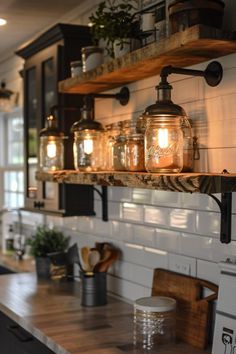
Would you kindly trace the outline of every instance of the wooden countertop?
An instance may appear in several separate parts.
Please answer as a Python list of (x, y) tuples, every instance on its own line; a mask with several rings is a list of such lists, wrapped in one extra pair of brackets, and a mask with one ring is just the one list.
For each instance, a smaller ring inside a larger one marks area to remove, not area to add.
[[(77, 282), (47, 281), (38, 281), (34, 273), (21, 273), (17, 274), (5, 275), (0, 276), (0, 310), (10, 317), (44, 343), (57, 354), (75, 354), (80, 353), (85, 354), (116, 354), (143, 353), (132, 348), (132, 326), (133, 306), (112, 297), (108, 297), (108, 304), (105, 306), (89, 308), (81, 307), (80, 303), (79, 292), (80, 284)], [(158, 353), (163, 354), (168, 354), (172, 353), (181, 354), (188, 351), (188, 354), (205, 354), (210, 352), (196, 349), (186, 344), (179, 343), (171, 347), (167, 346), (159, 349)], [(150, 354), (154, 353), (150, 350)]]
[(35, 263), (34, 258), (23, 258), (23, 260), (18, 260), (14, 255), (10, 255), (4, 254), (1, 252), (0, 253), (0, 264), (6, 267), (15, 272), (33, 272), (35, 269)]

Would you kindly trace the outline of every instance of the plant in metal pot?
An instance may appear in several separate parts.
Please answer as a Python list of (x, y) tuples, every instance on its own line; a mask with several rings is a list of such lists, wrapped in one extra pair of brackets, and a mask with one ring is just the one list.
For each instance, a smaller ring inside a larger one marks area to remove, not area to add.
[(137, 5), (138, 1), (122, 0), (124, 1), (114, 0), (107, 0), (101, 2), (98, 6), (97, 10), (89, 17), (91, 28), (91, 32), (94, 44), (98, 45), (100, 40), (104, 41), (106, 45), (106, 49), (108, 53), (111, 57), (114, 57), (115, 46), (119, 47), (120, 50), (122, 50), (126, 44), (130, 44), (131, 39), (138, 39), (139, 29), (139, 20), (135, 11), (137, 9)]
[(27, 239), (26, 244), (30, 246), (30, 250), (31, 254), (35, 257), (36, 263), (36, 271), (39, 278), (50, 278), (50, 258), (47, 256), (51, 253), (56, 253), (54, 252), (63, 253), (68, 249), (70, 237), (64, 235), (61, 231), (54, 229), (56, 228), (51, 229), (46, 226), (38, 226), (35, 233)]

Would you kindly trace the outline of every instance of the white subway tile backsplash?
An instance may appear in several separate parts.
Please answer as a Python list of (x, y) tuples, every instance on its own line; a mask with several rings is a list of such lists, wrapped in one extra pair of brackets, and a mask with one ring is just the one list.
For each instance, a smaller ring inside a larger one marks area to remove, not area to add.
[(147, 267), (152, 269), (157, 268), (163, 268), (167, 269), (168, 263), (168, 256), (167, 252), (166, 252), (152, 248), (148, 248), (143, 246), (133, 244), (125, 243), (121, 245), (120, 244), (122, 251), (122, 260)]
[(77, 221), (78, 225), (77, 223), (77, 229), (81, 232), (88, 233), (92, 233), (93, 229), (93, 223), (92, 221), (93, 219), (89, 217), (78, 217)]
[(215, 212), (207, 212), (197, 211), (196, 224), (196, 233), (200, 234), (201, 235), (206, 235), (214, 237), (219, 237), (220, 229), (220, 214)]
[(157, 268), (163, 268), (167, 269), (168, 261), (168, 253), (165, 251), (164, 251), (157, 249), (146, 247), (143, 249), (145, 250), (144, 261), (144, 265), (145, 265), (154, 269)]
[(111, 275), (108, 275), (107, 282), (107, 290), (118, 295), (124, 298), (134, 301), (139, 298), (146, 297), (151, 295), (151, 289), (148, 288), (131, 282), (126, 280), (115, 277)]
[[(23, 223), (30, 225), (36, 226), (37, 225), (42, 225), (44, 223), (45, 215), (44, 215), (37, 213), (31, 213), (26, 211), (22, 211), (21, 213), (22, 217), (22, 223), (25, 224)], [(9, 215), (11, 214), (12, 216), (12, 213), (9, 213)], [(5, 215), (7, 215), (6, 213)]]
[(101, 198), (98, 200), (94, 200), (94, 211), (97, 217), (101, 217), (102, 213), (102, 205)]
[(133, 188), (132, 191), (132, 201), (133, 203), (137, 203), (150, 204), (151, 200), (151, 195), (152, 191), (151, 190), (143, 189)]
[(63, 227), (69, 230), (76, 231), (77, 229), (78, 221), (78, 217), (76, 216), (72, 216), (74, 217), (67, 217), (63, 218)]
[(137, 225), (133, 225), (133, 228), (134, 242), (137, 244), (152, 247), (156, 246), (155, 245), (155, 241), (154, 237), (155, 233), (155, 229), (150, 227)]
[(144, 222), (147, 223), (154, 224), (165, 227), (169, 224), (168, 223), (170, 209), (166, 208), (155, 207), (149, 206), (144, 206)]
[(170, 209), (169, 220), (169, 225), (170, 227), (179, 229), (188, 232), (195, 232), (196, 230), (196, 212), (191, 210), (183, 209), (172, 209), (171, 211)]
[(108, 190), (108, 199), (111, 201), (116, 201), (121, 202), (119, 201), (127, 202), (131, 202), (132, 200), (132, 189), (127, 187), (128, 188), (116, 187), (109, 187)]
[(156, 228), (155, 231), (155, 246), (159, 249), (164, 250), (170, 252), (180, 253), (180, 244), (179, 246), (180, 238), (180, 233), (177, 231), (173, 231), (168, 229), (164, 229)]
[(113, 268), (113, 275), (116, 275), (115, 276), (123, 279), (128, 280), (137, 284), (151, 288), (152, 286), (153, 274), (153, 270), (149, 268), (145, 268), (145, 267), (130, 263), (118, 261), (119, 262), (116, 262)]
[(133, 230), (133, 226), (132, 224), (116, 221), (112, 221), (112, 237), (118, 240), (122, 240), (126, 242), (133, 242), (134, 238)]
[(220, 274), (220, 269), (217, 263), (214, 263), (199, 259), (198, 261), (197, 259), (197, 278), (203, 279), (214, 283), (218, 285), (219, 284)]
[(121, 217), (125, 220), (130, 220), (131, 222), (133, 221), (141, 223), (143, 222), (143, 206), (132, 203), (122, 203), (121, 212)]
[(151, 204), (153, 204), (159, 206), (178, 207), (180, 207), (180, 197), (182, 193), (172, 192), (167, 191), (163, 191), (153, 190), (151, 196)]
[(234, 191), (232, 194), (232, 213), (236, 214), (236, 194)]
[(112, 237), (112, 223), (111, 221), (105, 222), (101, 219), (97, 218), (93, 218), (92, 220), (93, 228), (93, 233), (96, 234), (101, 235), (107, 237)]
[[(219, 212), (219, 207), (215, 200), (211, 197), (205, 194), (195, 193), (178, 193), (180, 196), (181, 203), (181, 207), (185, 209), (192, 209), (201, 210), (214, 211)], [(221, 195), (219, 194), (214, 194), (214, 196), (221, 200)]]
[(46, 225), (50, 228), (62, 228), (63, 226), (63, 218), (58, 216), (56, 216), (46, 215), (46, 222), (45, 220)]
[(207, 260), (217, 262), (221, 261), (224, 256), (223, 249), (221, 244), (219, 240), (212, 237), (202, 237), (199, 235), (182, 233), (179, 239), (180, 253), (189, 256), (193, 257)]
[[(108, 205), (108, 217), (109, 221), (111, 219), (119, 220), (121, 218), (122, 212), (122, 207), (121, 203), (117, 202), (110, 202), (109, 200)], [(99, 215), (97, 215), (98, 218), (102, 217)]]
[(221, 245), (223, 251), (222, 252), (224, 253), (225, 257), (223, 260), (224, 261), (228, 258), (232, 258), (236, 263), (236, 241), (232, 241), (228, 244), (221, 244)]
[(231, 228), (231, 232), (232, 240), (236, 240), (236, 215), (234, 214), (232, 214), (232, 218), (231, 222), (232, 222)]

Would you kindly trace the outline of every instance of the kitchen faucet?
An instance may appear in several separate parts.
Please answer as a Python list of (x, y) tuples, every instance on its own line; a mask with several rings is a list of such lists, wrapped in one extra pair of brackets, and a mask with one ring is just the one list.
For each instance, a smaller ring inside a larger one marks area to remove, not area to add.
[(17, 230), (18, 228), (18, 234), (19, 236), (17, 242), (17, 248), (13, 249), (15, 250), (15, 254), (20, 261), (23, 257), (24, 253), (23, 241), (22, 236), (22, 218), (21, 209), (19, 208), (2, 208), (4, 209), (0, 209), (0, 214), (1, 218), (5, 213), (9, 213), (16, 212), (17, 214), (18, 219), (17, 221), (18, 225)]

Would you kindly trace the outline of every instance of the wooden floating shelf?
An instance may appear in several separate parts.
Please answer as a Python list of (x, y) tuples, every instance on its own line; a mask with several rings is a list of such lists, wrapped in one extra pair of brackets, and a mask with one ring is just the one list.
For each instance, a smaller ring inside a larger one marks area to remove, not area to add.
[(196, 25), (185, 30), (174, 34), (168, 38), (150, 44), (142, 48), (115, 59), (103, 64), (95, 69), (82, 74), (74, 78), (69, 78), (63, 81), (59, 82), (59, 92), (64, 93), (86, 94), (91, 93), (96, 93), (131, 83), (160, 73), (161, 68), (166, 65), (185, 67), (230, 54), (236, 52), (236, 37), (235, 33), (224, 32), (214, 28), (201, 25)]
[(152, 189), (156, 190), (182, 192), (193, 193), (203, 193), (208, 194), (230, 192), (236, 191), (236, 174), (224, 174), (190, 173), (168, 174), (158, 174), (142, 172), (97, 172), (85, 173), (72, 170), (61, 170), (63, 171), (51, 172), (36, 171), (36, 179), (41, 181), (61, 183), (79, 184), (126, 187)]

